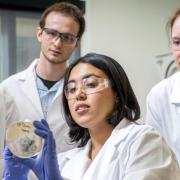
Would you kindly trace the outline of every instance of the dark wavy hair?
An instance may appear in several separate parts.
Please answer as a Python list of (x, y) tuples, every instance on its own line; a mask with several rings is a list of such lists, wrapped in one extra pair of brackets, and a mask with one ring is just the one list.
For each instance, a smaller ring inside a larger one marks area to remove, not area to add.
[(66, 100), (64, 89), (65, 91), (65, 87), (68, 82), (71, 71), (78, 63), (88, 63), (101, 70), (107, 75), (111, 83), (111, 86), (113, 90), (117, 93), (118, 100), (116, 109), (114, 111), (109, 119), (107, 119), (108, 123), (109, 123), (114, 127), (124, 118), (128, 119), (130, 121), (136, 121), (140, 116), (140, 108), (136, 97), (131, 86), (131, 85), (125, 72), (119, 63), (115, 60), (108, 56), (94, 53), (90, 53), (86, 55), (82, 57), (81, 57), (69, 65), (69, 66), (66, 70), (64, 79), (63, 96), (63, 101), (64, 115), (67, 123), (70, 128), (69, 135), (72, 143), (77, 142), (79, 147), (86, 145), (90, 137), (89, 133), (87, 128), (84, 128), (78, 125), (73, 119), (70, 112), (67, 99)]

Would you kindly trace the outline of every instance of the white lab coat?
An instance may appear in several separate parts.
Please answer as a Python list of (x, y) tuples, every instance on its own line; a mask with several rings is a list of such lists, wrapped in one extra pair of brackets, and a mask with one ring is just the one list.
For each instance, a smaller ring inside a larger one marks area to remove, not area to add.
[[(36, 59), (27, 69), (21, 72), (11, 76), (5, 80), (1, 83), (3, 87), (5, 87), (14, 98), (20, 113), (20, 120), (24, 120), (27, 119), (34, 121), (32, 120), (39, 120), (43, 118), (45, 118), (44, 117), (39, 96), (34, 76), (33, 72), (36, 65), (38, 63), (38, 59)], [(53, 132), (55, 138), (57, 150), (57, 152), (62, 152), (73, 148), (74, 146), (70, 145), (68, 135), (68, 127), (63, 117), (62, 102), (62, 86), (61, 86), (58, 91), (53, 100), (49, 108), (48, 109), (47, 120), (50, 127)], [(31, 180), (34, 178), (30, 178)]]
[(147, 125), (137, 125), (134, 123), (130, 123), (128, 120), (124, 119), (117, 126), (113, 131), (111, 135), (106, 142), (100, 151), (92, 162), (88, 157), (90, 146), (90, 140), (85, 147), (80, 148), (76, 148), (67, 152), (62, 153), (58, 155), (58, 160), (61, 174), (64, 179), (73, 180), (180, 180), (180, 169), (174, 155), (161, 136), (151, 127)]
[[(2, 85), (7, 88), (9, 92), (14, 98), (16, 102), (18, 108), (20, 112), (20, 119), (23, 120), (28, 119), (33, 121), (34, 120), (39, 120), (43, 118), (45, 118), (44, 117), (39, 96), (34, 76), (33, 71), (38, 61), (39, 60), (35, 60), (26, 70), (9, 77), (9, 78), (2, 82)], [(68, 140), (67, 136), (68, 128), (68, 127), (63, 117), (62, 104), (62, 86), (61, 86), (52, 102), (51, 106), (49, 107), (47, 116), (47, 120), (52, 130), (55, 137), (58, 152), (61, 152), (72, 148), (71, 146), (67, 144)]]
[(173, 150), (175, 153), (178, 160), (180, 166), (180, 72), (179, 72), (162, 81), (155, 86), (154, 86), (150, 92), (147, 97), (147, 114), (146, 119), (147, 123), (154, 127), (164, 137), (166, 141)]
[(6, 127), (12, 122), (16, 120), (18, 120), (18, 111), (12, 97), (8, 94), (6, 90), (0, 86), (0, 179), (2, 179), (3, 169), (3, 151), (4, 147), (5, 133)]

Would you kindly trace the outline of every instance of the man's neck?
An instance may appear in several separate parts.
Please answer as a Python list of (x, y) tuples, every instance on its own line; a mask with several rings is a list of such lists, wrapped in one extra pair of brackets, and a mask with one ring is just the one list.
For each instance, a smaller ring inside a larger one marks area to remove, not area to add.
[(57, 81), (63, 78), (65, 71), (67, 66), (66, 63), (60, 64), (52, 64), (48, 62), (46, 63), (41, 62), (41, 61), (40, 59), (36, 67), (36, 72), (38, 75), (39, 76), (44, 79), (51, 81)]

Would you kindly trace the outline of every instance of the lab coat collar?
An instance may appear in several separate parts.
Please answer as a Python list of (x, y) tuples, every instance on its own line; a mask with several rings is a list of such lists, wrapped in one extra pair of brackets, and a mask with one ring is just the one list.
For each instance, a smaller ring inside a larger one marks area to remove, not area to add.
[[(130, 127), (131, 128), (134, 126), (130, 126), (128, 125), (133, 124), (135, 123), (128, 120), (125, 118), (124, 119), (123, 118), (117, 126), (116, 126), (112, 132), (111, 136), (108, 138), (111, 139), (111, 143), (115, 146), (120, 143), (120, 142), (124, 140), (124, 139), (127, 135), (128, 134), (124, 133), (125, 132), (120, 130), (125, 128), (127, 130), (125, 131), (130, 131)], [(120, 138), (117, 138), (118, 137)]]
[(180, 102), (180, 72), (179, 72), (175, 74), (175, 80), (173, 84), (172, 91), (170, 99), (171, 104), (172, 103), (173, 103), (177, 104), (175, 103), (179, 104)]
[[(62, 94), (63, 89), (64, 79), (60, 79), (62, 80), (58, 80), (60, 81), (56, 83), (54, 88), (58, 87), (57, 93), (56, 94), (53, 100), (53, 102), (56, 98), (57, 100), (57, 97), (61, 96)], [(37, 66), (39, 59), (35, 59), (32, 64), (28, 67), (27, 72), (31, 77), (32, 73), (34, 74), (35, 67)], [(21, 78), (25, 79), (27, 77), (22, 76)]]
[(54, 98), (55, 99), (57, 99), (57, 97), (61, 96), (63, 92), (64, 79), (61, 79), (58, 83), (58, 89), (56, 94)]
[[(92, 162), (91, 161), (88, 157), (89, 152), (91, 143), (91, 141), (87, 142), (89, 143), (84, 147), (80, 149), (81, 153), (77, 153), (77, 151), (69, 156), (67, 153), (66, 158), (67, 159), (69, 159), (69, 163), (67, 162), (62, 172), (62, 176), (67, 178), (68, 179), (78, 180), (83, 178), (83, 179), (87, 180), (94, 179), (102, 179), (102, 176), (104, 176), (104, 169), (106, 169), (110, 163), (111, 162), (116, 158), (119, 153), (119, 149), (118, 148), (120, 143), (125, 140), (126, 137), (128, 133), (124, 133), (124, 131), (120, 131), (120, 129), (125, 128), (125, 132), (126, 131), (130, 132), (133, 126), (128, 126), (131, 122), (125, 119), (123, 119), (115, 128), (112, 132), (112, 133), (105, 143), (100, 151)], [(103, 154), (108, 154), (108, 156), (103, 156)], [(101, 166), (98, 166), (99, 162), (101, 162)], [(98, 173), (98, 177), (96, 176)], [(76, 167), (78, 168), (73, 168)]]
[[(34, 71), (34, 69), (38, 62), (38, 59), (35, 59), (27, 69), (19, 73), (17, 77), (19, 78), (17, 79), (23, 83), (20, 83), (20, 85), (22, 89), (22, 90), (26, 95), (37, 111), (39, 115), (39, 112), (42, 118), (43, 116), (43, 111), (42, 113), (41, 103), (39, 97), (38, 90), (37, 92), (36, 84), (33, 71)], [(29, 91), (26, 90), (29, 89)]]
[[(42, 117), (44, 117), (41, 106), (41, 104), (37, 88), (35, 79), (34, 70), (38, 63), (39, 59), (35, 59), (27, 69), (21, 72), (17, 75), (18, 80), (22, 82), (21, 85), (21, 87), (23, 91), (29, 99), (35, 108), (41, 116)], [(59, 85), (58, 83), (59, 88), (53, 100), (54, 103), (55, 99), (59, 99), (57, 98), (62, 95), (62, 92), (64, 80), (60, 80)], [(26, 90), (29, 89), (29, 91)]]
[[(68, 179), (78, 180), (82, 179), (83, 176), (87, 168), (91, 162), (91, 161), (88, 157), (89, 149), (90, 151), (91, 142), (89, 141), (85, 147), (79, 148), (79, 151), (81, 151), (81, 153), (76, 153), (77, 152), (75, 148), (75, 153), (73, 153), (73, 156), (71, 152), (70, 156), (68, 153), (65, 158), (68, 159), (70, 159), (70, 163), (67, 163), (63, 169), (62, 173), (61, 171), (63, 177), (66, 177)], [(73, 167), (78, 167), (76, 168), (71, 168)]]
[[(104, 172), (115, 159), (122, 153), (122, 149), (119, 149), (120, 145), (118, 144), (123, 144), (125, 141), (127, 136), (131, 130), (134, 126), (127, 126), (132, 123), (126, 119), (122, 119), (120, 123), (115, 127), (110, 136), (105, 143), (99, 152), (96, 157), (91, 164), (92, 165), (88, 168), (84, 177), (85, 180), (98, 179), (104, 179), (108, 178), (105, 176), (108, 174), (104, 173)], [(125, 132), (126, 130), (126, 134)]]
[(39, 60), (40, 59), (35, 59), (30, 65), (28, 68), (18, 74), (18, 76), (19, 80), (24, 81), (28, 79), (28, 78), (34, 74), (35, 73), (33, 73), (36, 66)]

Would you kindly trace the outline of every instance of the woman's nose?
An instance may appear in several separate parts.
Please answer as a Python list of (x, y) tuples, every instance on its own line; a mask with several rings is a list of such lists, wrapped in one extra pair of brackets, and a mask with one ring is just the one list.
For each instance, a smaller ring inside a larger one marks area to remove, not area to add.
[(76, 92), (76, 100), (82, 100), (86, 99), (87, 96), (86, 95), (85, 90), (81, 87), (79, 87)]

